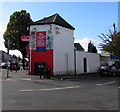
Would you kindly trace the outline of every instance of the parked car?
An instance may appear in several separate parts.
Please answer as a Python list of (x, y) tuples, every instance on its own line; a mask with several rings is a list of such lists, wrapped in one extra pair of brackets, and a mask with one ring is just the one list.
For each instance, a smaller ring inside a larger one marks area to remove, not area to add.
[(11, 72), (13, 70), (19, 70), (20, 68), (19, 64), (15, 62), (11, 62), (13, 63), (10, 63), (10, 68)]
[(7, 69), (7, 66), (11, 63), (6, 62), (2, 62), (0, 65), (1, 68), (3, 69)]
[(101, 66), (98, 71), (101, 77), (102, 76), (115, 76), (119, 74), (119, 70), (114, 66)]

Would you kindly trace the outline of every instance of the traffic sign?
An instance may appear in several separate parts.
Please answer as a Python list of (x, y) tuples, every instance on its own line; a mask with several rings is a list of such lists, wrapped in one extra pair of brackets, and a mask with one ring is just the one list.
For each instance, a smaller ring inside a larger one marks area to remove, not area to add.
[(120, 56), (111, 56), (112, 61), (113, 60), (116, 59), (120, 60)]

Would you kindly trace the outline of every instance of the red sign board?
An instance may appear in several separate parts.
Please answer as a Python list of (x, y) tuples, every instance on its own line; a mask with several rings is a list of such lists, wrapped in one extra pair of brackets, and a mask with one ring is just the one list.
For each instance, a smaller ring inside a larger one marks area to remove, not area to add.
[(21, 39), (23, 41), (29, 41), (29, 36), (22, 36)]
[(36, 32), (36, 47), (46, 47), (46, 31), (39, 31), (41, 32)]

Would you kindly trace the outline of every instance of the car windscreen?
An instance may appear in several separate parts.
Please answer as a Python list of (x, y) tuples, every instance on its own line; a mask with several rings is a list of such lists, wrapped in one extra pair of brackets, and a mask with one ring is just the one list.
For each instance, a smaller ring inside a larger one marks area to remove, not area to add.
[(112, 70), (117, 70), (116, 67), (112, 66), (114, 67), (111, 67)]

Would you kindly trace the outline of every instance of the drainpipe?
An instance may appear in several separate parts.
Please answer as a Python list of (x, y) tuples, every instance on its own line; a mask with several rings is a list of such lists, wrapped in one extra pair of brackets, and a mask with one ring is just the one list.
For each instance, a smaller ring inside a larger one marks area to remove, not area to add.
[(76, 48), (74, 46), (74, 72), (76, 76)]

